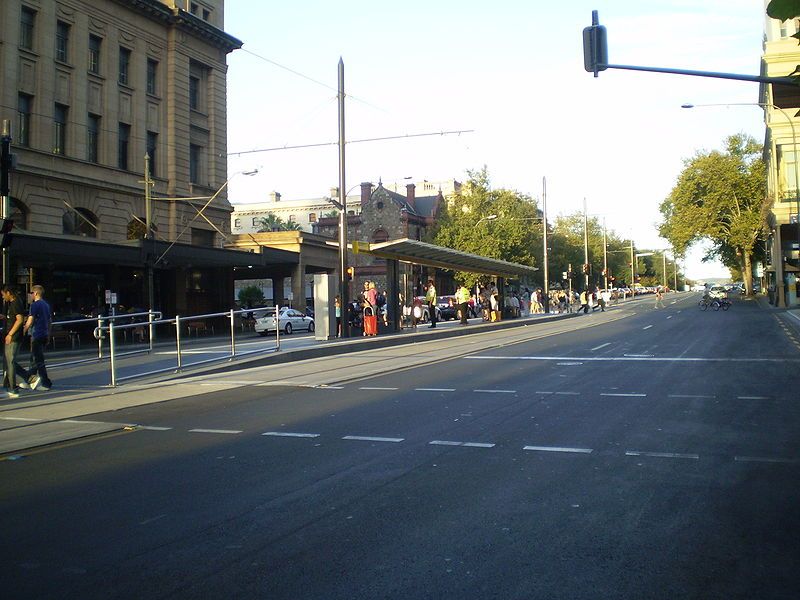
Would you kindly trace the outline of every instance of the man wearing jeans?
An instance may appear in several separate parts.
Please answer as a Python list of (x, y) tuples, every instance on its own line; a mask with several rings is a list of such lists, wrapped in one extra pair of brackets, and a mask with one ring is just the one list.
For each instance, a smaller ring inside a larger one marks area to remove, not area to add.
[(48, 341), (51, 322), (51, 310), (49, 305), (43, 298), (45, 289), (40, 285), (34, 285), (31, 289), (34, 300), (30, 307), (29, 315), (23, 329), (23, 333), (31, 333), (31, 369), (30, 373), (17, 364), (16, 369), (23, 379), (20, 383), (20, 387), (27, 388), (49, 390), (52, 384), (47, 373), (44, 356), (44, 349)]
[(23, 317), (24, 309), (18, 293), (14, 286), (7, 284), (2, 287), (2, 297), (6, 305), (5, 317), (4, 360), (4, 369), (3, 384), (7, 391), (9, 398), (19, 398), (19, 391), (16, 375), (16, 359), (23, 333)]

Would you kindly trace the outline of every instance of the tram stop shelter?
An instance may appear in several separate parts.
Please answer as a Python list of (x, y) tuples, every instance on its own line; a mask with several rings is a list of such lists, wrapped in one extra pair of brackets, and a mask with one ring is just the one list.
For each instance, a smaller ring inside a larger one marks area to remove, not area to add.
[[(369, 244), (367, 249), (365, 244), (359, 244), (359, 251), (386, 260), (387, 294), (389, 298), (399, 298), (399, 262), (405, 262), (430, 267), (490, 275), (498, 277), (498, 288), (502, 301), (504, 279), (532, 275), (537, 272), (538, 268), (477, 255), (427, 243), (422, 241), (405, 238), (379, 243)], [(397, 302), (387, 302), (388, 317), (393, 331), (400, 331), (400, 317)]]

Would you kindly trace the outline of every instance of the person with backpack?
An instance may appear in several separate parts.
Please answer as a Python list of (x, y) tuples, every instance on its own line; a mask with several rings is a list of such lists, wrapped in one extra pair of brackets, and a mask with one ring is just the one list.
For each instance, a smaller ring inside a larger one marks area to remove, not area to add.
[(44, 299), (44, 288), (40, 285), (34, 285), (31, 289), (34, 300), (30, 306), (29, 313), (23, 328), (23, 334), (31, 334), (31, 345), (30, 372), (16, 364), (16, 370), (21, 376), (20, 386), (24, 389), (30, 388), (34, 390), (38, 388), (49, 390), (52, 384), (46, 369), (44, 354), (44, 350), (48, 342), (52, 317), (51, 307)]

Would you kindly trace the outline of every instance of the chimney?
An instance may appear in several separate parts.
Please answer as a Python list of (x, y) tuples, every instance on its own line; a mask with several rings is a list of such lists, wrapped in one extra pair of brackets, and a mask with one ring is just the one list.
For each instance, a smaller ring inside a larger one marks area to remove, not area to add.
[(360, 184), (361, 188), (361, 205), (362, 209), (368, 205), (371, 196), (372, 190), (372, 186), (371, 182), (363, 182)]
[(407, 191), (407, 202), (412, 209), (416, 211), (415, 200), (415, 184), (411, 183), (406, 185)]
[(272, 191), (269, 195), (270, 201), (271, 202), (275, 203), (280, 202), (281, 198), (281, 194), (280, 193), (276, 191)]

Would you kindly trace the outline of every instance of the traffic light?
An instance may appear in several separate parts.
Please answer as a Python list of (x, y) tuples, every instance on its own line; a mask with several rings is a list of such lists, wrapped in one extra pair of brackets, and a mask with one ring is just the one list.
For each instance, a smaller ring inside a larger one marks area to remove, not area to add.
[(587, 72), (593, 72), (596, 78), (599, 71), (606, 70), (608, 61), (607, 40), (607, 32), (604, 26), (599, 25), (598, 13), (596, 10), (592, 12), (592, 25), (583, 29), (583, 37), (584, 67)]
[(10, 246), (12, 241), (12, 234), (11, 232), (13, 228), (14, 222), (12, 219), (0, 219), (0, 248), (5, 248)]
[(354, 274), (355, 270), (352, 266), (347, 268), (347, 280), (351, 282), (354, 278)]

